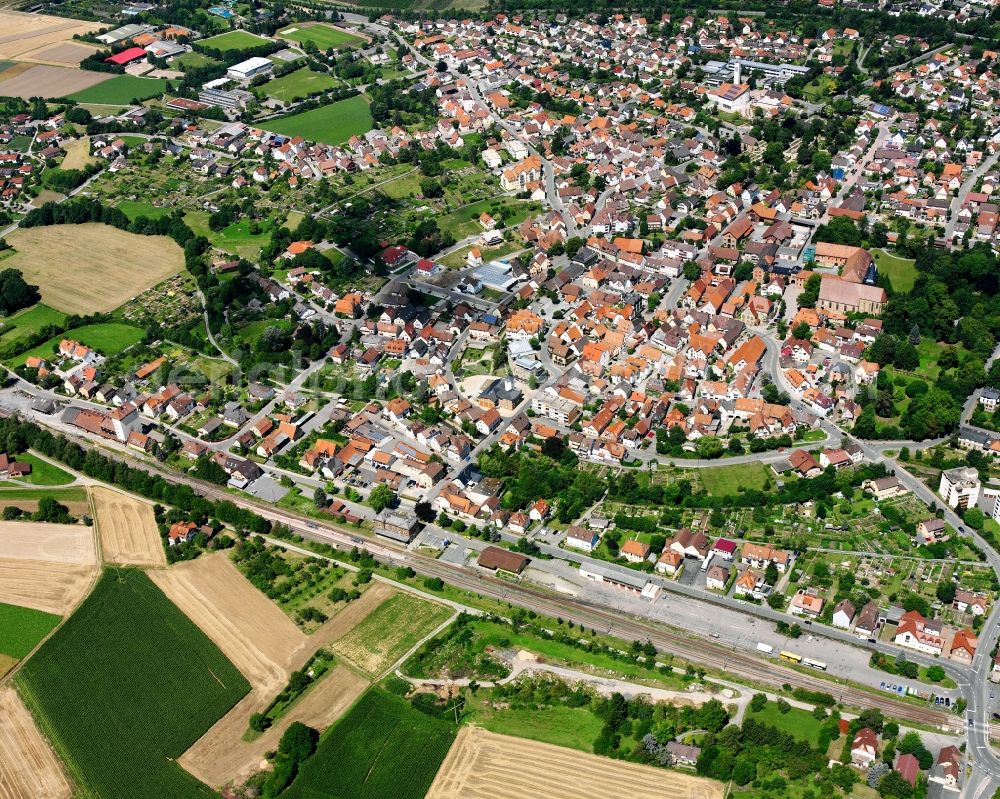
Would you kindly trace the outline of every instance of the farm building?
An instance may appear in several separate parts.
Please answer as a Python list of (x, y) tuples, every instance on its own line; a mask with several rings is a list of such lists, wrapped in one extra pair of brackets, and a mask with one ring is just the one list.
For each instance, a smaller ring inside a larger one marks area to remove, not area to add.
[(146, 58), (147, 54), (143, 48), (139, 47), (132, 47), (113, 55), (105, 59), (105, 62), (114, 64), (120, 66), (125, 66), (132, 63)]

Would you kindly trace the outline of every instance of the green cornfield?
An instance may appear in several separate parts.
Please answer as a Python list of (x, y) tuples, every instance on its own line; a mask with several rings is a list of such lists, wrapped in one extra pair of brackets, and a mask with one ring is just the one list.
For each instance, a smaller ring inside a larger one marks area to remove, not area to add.
[(108, 569), (80, 608), (36, 653), (17, 676), (16, 683), (22, 697), (64, 761), (82, 796), (98, 799), (184, 799), (217, 795), (173, 762), (250, 690), (250, 685), (219, 649), (139, 570)]
[(346, 715), (323, 735), (313, 756), (305, 762), (295, 780), (282, 797), (286, 799), (321, 799), (331, 797), (342, 799), (423, 799), (452, 743), (457, 732), (454, 725), (416, 710), (407, 701), (379, 689), (370, 689)]

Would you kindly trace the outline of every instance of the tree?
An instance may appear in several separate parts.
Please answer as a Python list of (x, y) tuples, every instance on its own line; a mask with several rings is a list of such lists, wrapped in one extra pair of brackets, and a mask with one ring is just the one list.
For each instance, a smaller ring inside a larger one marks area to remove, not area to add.
[(36, 304), (40, 299), (40, 294), (37, 286), (28, 284), (24, 279), (22, 272), (16, 269), (10, 268), (0, 271), (0, 313), (8, 315), (18, 310)]
[(415, 508), (415, 512), (419, 520), (425, 523), (429, 523), (433, 521), (435, 517), (435, 514), (431, 503), (424, 501), (416, 502)]
[(369, 504), (375, 511), (376, 513), (380, 513), (394, 503), (396, 499), (396, 495), (387, 484), (381, 484), (373, 489), (368, 498)]
[(325, 490), (319, 486), (315, 488), (313, 495), (314, 506), (319, 509), (325, 508), (327, 504), (327, 498)]
[(803, 290), (800, 294), (797, 301), (798, 307), (803, 308), (814, 308), (818, 299), (818, 295), (821, 287), (821, 276), (813, 273), (807, 281)]
[(940, 682), (946, 676), (943, 667), (939, 665), (933, 665), (927, 669), (926, 675), (928, 680), (935, 683)]
[(936, 588), (936, 597), (943, 603), (949, 605), (954, 601), (957, 589), (955, 585), (952, 581), (948, 580), (939, 582)]
[(912, 327), (908, 336), (909, 343), (915, 347), (919, 345), (921, 341), (921, 336), (919, 326), (919, 324), (915, 322)]
[(793, 327), (791, 334), (793, 338), (807, 340), (811, 337), (811, 330), (810, 325), (806, 322), (800, 322)]
[(881, 797), (893, 797), (896, 799), (906, 799), (912, 795), (913, 791), (913, 787), (895, 771), (890, 771), (882, 777), (878, 784), (878, 792)]
[(982, 529), (985, 522), (985, 516), (979, 508), (970, 508), (964, 512), (963, 520), (971, 528), (977, 530)]
[(758, 713), (763, 710), (767, 703), (767, 698), (765, 694), (757, 693), (753, 695), (750, 704), (750, 708), (751, 712)]
[(714, 436), (705, 436), (697, 440), (696, 448), (699, 458), (706, 459), (720, 458), (724, 451), (724, 447), (722, 441), (718, 438)]

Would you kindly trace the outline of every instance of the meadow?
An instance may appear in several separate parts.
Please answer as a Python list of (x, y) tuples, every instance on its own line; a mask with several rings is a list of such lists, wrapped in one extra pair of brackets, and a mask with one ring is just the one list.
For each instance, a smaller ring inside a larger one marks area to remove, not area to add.
[(173, 762), (251, 689), (248, 683), (216, 646), (155, 587), (143, 571), (109, 569), (73, 616), (40, 648), (15, 679), (20, 693), (85, 796), (124, 799), (210, 797), (216, 795)]
[(51, 358), (53, 354), (53, 348), (64, 338), (74, 339), (107, 356), (113, 356), (144, 338), (144, 331), (136, 327), (122, 323), (112, 322), (86, 325), (54, 337), (23, 353), (13, 360), (14, 365), (22, 365), (28, 357), (35, 356)]
[(74, 477), (63, 469), (31, 453), (24, 453), (17, 456), (19, 461), (30, 463), (32, 467), (31, 473), (17, 482), (23, 482), (37, 486), (57, 486), (66, 485), (74, 481)]
[(0, 655), (6, 655), (19, 660), (25, 657), (60, 621), (60, 616), (29, 608), (0, 603)]
[(0, 336), (0, 345), (6, 345), (12, 342), (29, 336), (39, 331), (47, 325), (61, 325), (65, 322), (66, 314), (39, 303), (31, 307), (20, 311), (6, 318)]
[(368, 799), (372, 797), (392, 797), (396, 799), (423, 799), (451, 745), (457, 731), (453, 724), (418, 711), (403, 699), (376, 688), (368, 691), (347, 714), (323, 735), (313, 756), (303, 764), (297, 777), (283, 796), (289, 799), (313, 799), (324, 796), (334, 796), (340, 799)]
[(301, 136), (310, 141), (334, 145), (344, 143), (354, 135), (364, 134), (372, 128), (373, 123), (367, 99), (361, 95), (332, 103), (319, 108), (260, 123), (261, 127), (274, 133), (292, 136)]
[(139, 77), (130, 75), (117, 75), (111, 79), (69, 95), (69, 99), (82, 103), (111, 104), (131, 104), (135, 101), (141, 101), (162, 95), (168, 82), (164, 79)]

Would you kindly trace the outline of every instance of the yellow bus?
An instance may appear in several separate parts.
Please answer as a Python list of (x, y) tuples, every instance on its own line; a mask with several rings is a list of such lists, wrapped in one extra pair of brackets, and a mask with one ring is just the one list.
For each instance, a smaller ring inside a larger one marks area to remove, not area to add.
[(784, 651), (780, 651), (780, 658), (787, 661), (795, 663), (800, 663), (802, 660), (802, 656), (792, 652)]

